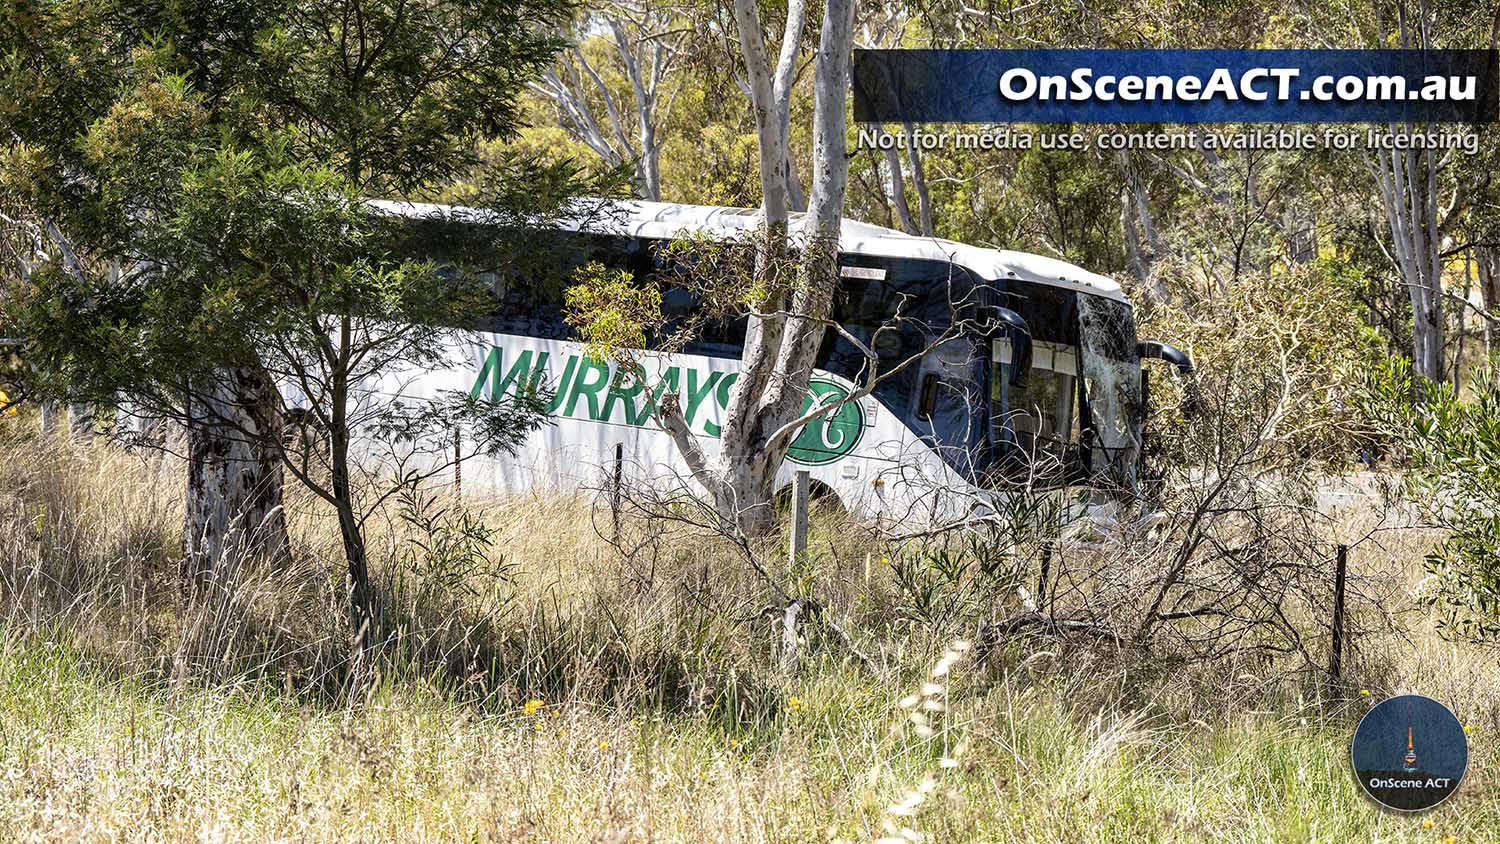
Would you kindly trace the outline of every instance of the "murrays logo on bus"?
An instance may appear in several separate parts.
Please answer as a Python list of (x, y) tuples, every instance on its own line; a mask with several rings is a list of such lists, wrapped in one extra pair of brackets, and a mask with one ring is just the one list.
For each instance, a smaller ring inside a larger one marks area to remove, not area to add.
[(847, 401), (850, 395), (848, 390), (835, 382), (821, 378), (812, 378), (809, 384), (808, 396), (804, 404), (803, 413), (842, 402), (837, 408), (805, 426), (788, 449), (788, 459), (806, 465), (825, 465), (836, 461), (851, 452), (858, 443), (864, 428), (863, 414), (858, 401)]
[[(620, 424), (636, 427), (647, 426), (658, 403), (668, 391), (678, 394), (688, 429), (708, 437), (720, 436), (720, 421), (739, 373), (693, 365), (688, 358), (680, 358), (652, 378), (637, 366), (636, 371), (576, 353), (554, 355), (545, 349), (489, 347), (469, 394), (497, 398), (508, 393), (556, 387), (545, 407), (550, 416), (607, 424)], [(788, 460), (805, 465), (818, 466), (833, 463), (852, 452), (862, 436), (865, 421), (863, 412), (846, 387), (826, 377), (813, 377), (801, 413), (824, 407), (834, 408), (802, 429), (789, 447)], [(561, 363), (561, 374), (553, 380), (553, 360)]]

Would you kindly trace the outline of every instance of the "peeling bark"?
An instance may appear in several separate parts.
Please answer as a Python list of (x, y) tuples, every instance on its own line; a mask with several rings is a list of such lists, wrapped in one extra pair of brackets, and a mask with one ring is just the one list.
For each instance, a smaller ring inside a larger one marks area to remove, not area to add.
[(288, 546), (285, 517), (282, 508), (282, 465), (273, 445), (282, 434), (275, 387), (263, 373), (249, 368), (227, 369), (210, 382), (197, 385), (187, 407), (187, 500), (184, 533), (184, 578), (196, 586), (207, 580), (226, 553), (247, 553), (276, 558), (286, 553)]
[[(771, 489), (795, 431), (790, 424), (799, 418), (837, 280), (836, 258), (848, 172), (845, 114), (854, 8), (852, 0), (830, 0), (825, 5), (814, 77), (814, 129), (812, 189), (794, 283), (787, 289), (773, 277), (771, 289), (780, 291), (750, 324), (742, 360), (742, 372), (731, 393), (717, 461), (697, 476), (710, 491), (720, 515), (748, 535), (762, 535), (774, 526)], [(759, 134), (765, 229), (758, 272), (777, 274), (788, 250), (789, 190), (788, 108), (790, 87), (805, 11), (805, 0), (792, 0), (778, 62), (773, 75), (756, 6), (751, 0), (735, 0), (734, 9)]]

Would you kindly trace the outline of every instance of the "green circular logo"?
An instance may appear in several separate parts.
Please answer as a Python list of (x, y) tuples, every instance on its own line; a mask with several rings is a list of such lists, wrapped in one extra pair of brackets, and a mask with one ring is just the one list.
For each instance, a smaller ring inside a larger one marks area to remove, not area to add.
[(815, 377), (809, 381), (808, 394), (801, 413), (843, 402), (840, 406), (804, 426), (788, 449), (788, 460), (805, 465), (825, 465), (837, 461), (852, 451), (858, 443), (864, 428), (863, 413), (858, 401), (846, 401), (850, 395), (849, 390), (835, 382)]

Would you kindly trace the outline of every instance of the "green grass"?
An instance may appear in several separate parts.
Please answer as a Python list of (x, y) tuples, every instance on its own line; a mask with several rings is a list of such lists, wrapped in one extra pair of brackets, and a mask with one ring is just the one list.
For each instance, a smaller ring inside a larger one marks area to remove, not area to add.
[[(236, 570), (213, 600), (186, 600), (173, 578), (179, 502), (130, 458), (104, 453), (82, 458), (22, 445), (0, 451), (0, 841), (760, 841), (1205, 842), (1500, 842), (1500, 787), (1492, 774), (1500, 699), (1494, 652), (1447, 643), (1417, 622), (1397, 636), (1359, 643), (1350, 670), (1377, 689), (1349, 700), (1321, 700), (1318, 681), (1274, 663), (1232, 662), (1152, 669), (1105, 649), (1017, 643), (979, 664), (966, 652), (942, 678), (928, 674), (958, 630), (895, 622), (890, 582), (864, 574), (867, 548), (834, 526), (817, 537), (819, 589), (890, 676), (874, 679), (828, 641), (812, 641), (803, 670), (793, 678), (779, 670), (772, 631), (754, 618), (763, 597), (720, 546), (688, 535), (668, 536), (648, 578), (600, 541), (577, 502), (531, 500), (484, 510), (515, 580), (504, 582), (505, 600), (477, 618), (471, 606), (445, 599), (403, 605), (409, 638), (373, 681), (351, 684), (337, 577), (337, 539), (324, 515), (293, 502), (298, 561), (281, 571)], [(1382, 813), (1361, 797), (1347, 765), (1347, 742), (1362, 710), (1383, 695), (1407, 689), (1434, 694), (1475, 727), (1470, 775), (1455, 799), (1421, 818)], [(393, 559), (403, 537), (374, 534), (379, 559)], [(1413, 554), (1373, 561), (1397, 569)], [(925, 711), (930, 736), (910, 719)]]
[[(806, 681), (805, 707), (751, 733), (730, 734), (708, 715), (659, 715), (632, 718), (584, 702), (487, 713), (410, 682), (384, 684), (353, 706), (330, 708), (252, 688), (205, 687), (119, 676), (65, 640), (9, 641), (0, 653), (0, 829), (19, 840), (597, 840), (864, 840), (881, 837), (886, 819), (940, 841), (1391, 841), (1496, 840), (1500, 802), (1483, 769), (1493, 756), (1483, 750), (1461, 795), (1422, 820), (1379, 813), (1359, 796), (1346, 762), (1348, 727), (1251, 715), (1215, 726), (1157, 723), (1137, 713), (1108, 713), (1089, 719), (1041, 687), (1001, 684), (967, 698), (931, 742), (899, 728), (901, 708), (867, 682), (835, 668)], [(884, 812), (931, 772), (937, 784), (912, 817)], [(969, 742), (955, 769), (938, 767), (941, 743)]]

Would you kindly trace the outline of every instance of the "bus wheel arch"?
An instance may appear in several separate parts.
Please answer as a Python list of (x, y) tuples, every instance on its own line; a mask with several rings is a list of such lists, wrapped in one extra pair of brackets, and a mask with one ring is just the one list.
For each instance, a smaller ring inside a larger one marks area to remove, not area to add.
[[(810, 512), (816, 513), (822, 511), (835, 510), (842, 515), (850, 512), (849, 507), (833, 486), (816, 478), (809, 478), (808, 498)], [(773, 495), (777, 511), (783, 513), (791, 512), (792, 482), (788, 481), (777, 487)]]

